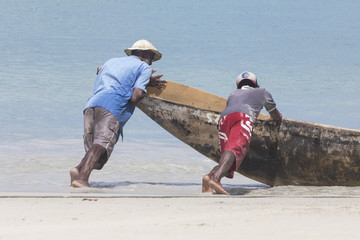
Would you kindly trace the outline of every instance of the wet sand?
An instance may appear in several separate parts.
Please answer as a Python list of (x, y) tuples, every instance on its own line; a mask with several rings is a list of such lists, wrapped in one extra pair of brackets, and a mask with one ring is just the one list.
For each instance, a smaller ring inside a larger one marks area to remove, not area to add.
[(12, 194), (0, 194), (0, 239), (222, 239), (226, 238), (243, 239), (359, 239), (360, 235), (357, 224), (360, 217), (360, 197), (339, 197), (261, 196), (215, 196), (204, 194), (193, 196), (133, 196), (94, 194)]

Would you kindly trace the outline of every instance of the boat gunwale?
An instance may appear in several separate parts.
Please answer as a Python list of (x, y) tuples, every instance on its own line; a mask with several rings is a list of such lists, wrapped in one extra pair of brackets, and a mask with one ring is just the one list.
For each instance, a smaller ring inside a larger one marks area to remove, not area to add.
[[(297, 120), (289, 118), (284, 118), (282, 119), (286, 121), (308, 125), (312, 127), (318, 127), (335, 130), (340, 131), (351, 132), (356, 135), (360, 135), (360, 130), (334, 126), (325, 124), (311, 122), (299, 120)], [(179, 105), (189, 107), (193, 109), (198, 109), (206, 111), (213, 112), (217, 114), (221, 114), (221, 112), (210, 109), (208, 109), (201, 107), (191, 105), (182, 103), (172, 100), (165, 99), (155, 95), (146, 95), (146, 97), (157, 99), (161, 100), (162, 101)], [(260, 113), (257, 119), (259, 121), (265, 121), (265, 120), (269, 115), (264, 114)]]

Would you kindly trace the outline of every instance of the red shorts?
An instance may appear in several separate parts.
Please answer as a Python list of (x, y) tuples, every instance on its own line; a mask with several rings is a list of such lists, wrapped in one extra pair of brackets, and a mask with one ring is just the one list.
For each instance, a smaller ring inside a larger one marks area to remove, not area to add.
[(219, 124), (219, 136), (221, 155), (227, 150), (231, 151), (236, 155), (236, 160), (229, 171), (226, 177), (233, 178), (234, 172), (238, 169), (248, 150), (250, 144), (253, 124), (250, 117), (243, 113), (238, 112), (227, 115), (220, 119)]

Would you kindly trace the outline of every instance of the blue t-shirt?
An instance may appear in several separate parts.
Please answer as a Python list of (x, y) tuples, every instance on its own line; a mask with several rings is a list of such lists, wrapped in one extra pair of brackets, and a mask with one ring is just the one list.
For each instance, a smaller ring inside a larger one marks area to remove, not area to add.
[(92, 107), (101, 107), (107, 110), (114, 115), (122, 126), (127, 122), (133, 113), (135, 108), (135, 104), (132, 104), (128, 101), (132, 98), (133, 88), (138, 88), (144, 90), (146, 93), (146, 87), (150, 80), (152, 71), (149, 65), (135, 56), (130, 56), (126, 57), (116, 58), (111, 59), (104, 63), (101, 70), (98, 75), (96, 80), (93, 94), (89, 99), (85, 107), (85, 109)]

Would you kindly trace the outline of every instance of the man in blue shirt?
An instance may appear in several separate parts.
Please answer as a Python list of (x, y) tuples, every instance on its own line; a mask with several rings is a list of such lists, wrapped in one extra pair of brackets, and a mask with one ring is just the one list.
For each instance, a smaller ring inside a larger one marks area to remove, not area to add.
[(161, 79), (162, 75), (151, 75), (156, 71), (150, 68), (151, 63), (160, 59), (162, 55), (148, 40), (139, 40), (133, 44), (131, 48), (125, 49), (126, 57), (109, 59), (103, 66), (98, 68), (98, 75), (96, 80), (93, 94), (89, 99), (85, 107), (84, 114), (84, 144), (86, 153), (80, 164), (70, 170), (71, 184), (74, 187), (90, 187), (88, 182), (90, 174), (93, 169), (101, 169), (107, 161), (120, 135), (122, 136), (122, 129), (133, 113), (137, 102), (141, 100), (146, 94), (146, 86), (150, 84), (155, 86), (160, 87), (166, 84), (165, 80)]

